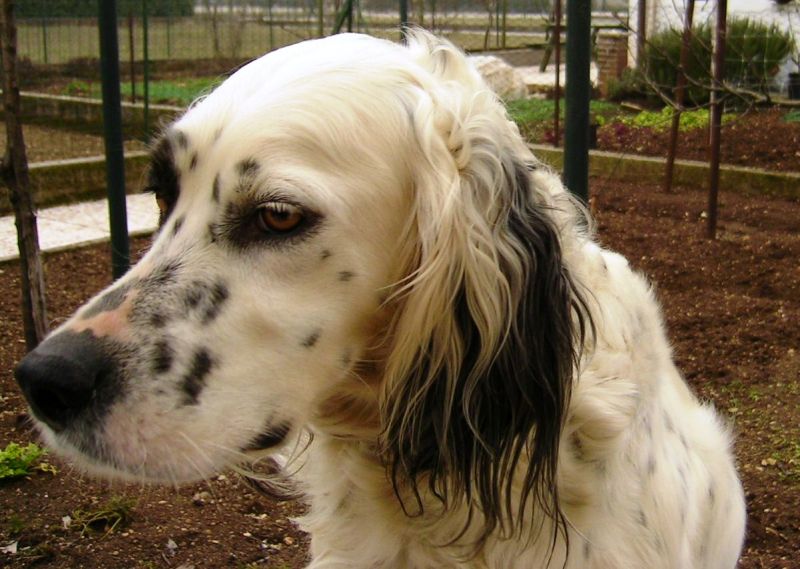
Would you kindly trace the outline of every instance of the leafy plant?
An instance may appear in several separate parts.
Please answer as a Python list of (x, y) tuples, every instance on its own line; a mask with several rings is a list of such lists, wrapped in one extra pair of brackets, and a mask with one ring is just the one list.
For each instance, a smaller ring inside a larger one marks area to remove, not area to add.
[(798, 110), (793, 110), (784, 115), (783, 120), (786, 122), (800, 122), (800, 109), (796, 109)]
[[(656, 112), (652, 111), (642, 111), (631, 117), (620, 118), (620, 122), (631, 127), (648, 128), (658, 131), (665, 131), (671, 124), (673, 111), (671, 107), (665, 107), (660, 111)], [(710, 113), (707, 108), (681, 112), (679, 127), (680, 132), (687, 132), (696, 129), (708, 127), (710, 120)], [(733, 115), (727, 114), (722, 117), (723, 124), (733, 119)]]
[(35, 470), (56, 473), (57, 471), (55, 467), (45, 462), (40, 461), (40, 458), (46, 454), (45, 450), (34, 443), (31, 443), (24, 447), (12, 442), (8, 444), (4, 450), (0, 451), (0, 480), (10, 479), (24, 476)]
[[(555, 101), (547, 99), (520, 99), (507, 102), (507, 108), (510, 116), (518, 125), (523, 136), (529, 140), (539, 140), (545, 131), (551, 127), (555, 108)], [(620, 113), (619, 107), (615, 104), (598, 100), (591, 100), (590, 111), (595, 124), (603, 124)], [(565, 104), (562, 98), (560, 109), (560, 116), (563, 120), (565, 114)]]
[(75, 510), (72, 514), (72, 521), (80, 530), (82, 536), (91, 533), (102, 533), (105, 537), (119, 527), (127, 524), (131, 519), (133, 510), (136, 504), (135, 500), (129, 498), (117, 496), (112, 498), (106, 503), (95, 510)]

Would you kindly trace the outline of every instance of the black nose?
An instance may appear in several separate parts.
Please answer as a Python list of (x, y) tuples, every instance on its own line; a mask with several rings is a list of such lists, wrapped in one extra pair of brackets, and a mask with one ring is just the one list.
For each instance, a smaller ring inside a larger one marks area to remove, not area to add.
[(65, 331), (47, 339), (21, 361), (15, 370), (15, 376), (35, 416), (56, 431), (64, 429), (96, 400), (97, 391), (110, 371), (110, 360), (98, 339), (88, 331), (80, 333)]

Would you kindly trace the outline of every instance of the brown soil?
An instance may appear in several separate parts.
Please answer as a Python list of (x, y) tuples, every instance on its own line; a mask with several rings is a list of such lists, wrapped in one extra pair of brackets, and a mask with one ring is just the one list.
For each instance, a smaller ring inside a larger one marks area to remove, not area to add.
[[(800, 172), (800, 122), (787, 122), (784, 118), (786, 111), (779, 108), (751, 110), (723, 124), (721, 131), (721, 159), (722, 163), (762, 168), (777, 171), (789, 171)], [(611, 122), (598, 129), (598, 149), (664, 157), (668, 153), (669, 129), (639, 128), (628, 126), (619, 122)], [(704, 161), (708, 160), (708, 131), (703, 127), (678, 134), (677, 158)]]
[[(652, 278), (664, 307), (678, 362), (696, 391), (732, 418), (737, 436), (736, 450), (749, 504), (749, 530), (741, 568), (800, 568), (800, 385), (800, 263), (800, 202), (722, 194), (719, 238), (713, 242), (703, 238), (705, 195), (700, 191), (682, 188), (668, 195), (659, 192), (656, 184), (632, 185), (594, 178), (591, 189), (601, 242), (625, 255)], [(290, 520), (300, 511), (297, 504), (276, 502), (255, 493), (234, 474), (180, 489), (157, 489), (94, 482), (50, 458), (60, 468), (57, 474), (41, 472), (0, 485), (0, 546), (17, 541), (20, 551), (13, 555), (0, 553), (0, 564), (17, 568), (106, 567), (262, 567), (289, 569), (303, 567), (307, 541)], [(34, 440), (25, 417), (25, 408), (10, 371), (24, 352), (17, 306), (18, 270), (14, 264), (0, 265), (0, 287), (8, 293), (0, 297), (0, 444)], [(49, 310), (56, 323), (111, 280), (107, 247), (94, 247), (47, 257)], [(111, 499), (129, 498), (133, 505), (124, 510), (131, 515), (112, 532), (82, 532), (75, 521), (65, 530), (63, 516), (77, 519), (77, 510), (97, 511)]]
[[(29, 162), (35, 162), (105, 155), (105, 150), (103, 137), (68, 130), (36, 125), (23, 125), (23, 133)], [(144, 144), (135, 140), (124, 141), (124, 151), (141, 150), (147, 149)], [(5, 153), (6, 143), (6, 136), (0, 136), (0, 156)]]

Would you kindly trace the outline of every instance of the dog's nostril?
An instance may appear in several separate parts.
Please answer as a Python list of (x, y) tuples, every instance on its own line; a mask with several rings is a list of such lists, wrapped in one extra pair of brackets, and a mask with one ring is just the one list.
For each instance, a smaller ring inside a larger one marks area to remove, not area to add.
[(106, 361), (102, 356), (102, 351), (94, 344), (86, 341), (77, 334), (66, 332), (47, 340), (23, 359), (15, 370), (15, 376), (35, 416), (56, 431), (64, 430), (73, 419), (88, 407), (92, 402), (100, 379), (103, 375)]
[(91, 401), (95, 380), (92, 373), (84, 368), (79, 362), (60, 356), (37, 354), (35, 350), (23, 360), (15, 371), (16, 378), (33, 411), (35, 416), (57, 431), (63, 430), (72, 418), (87, 406)]

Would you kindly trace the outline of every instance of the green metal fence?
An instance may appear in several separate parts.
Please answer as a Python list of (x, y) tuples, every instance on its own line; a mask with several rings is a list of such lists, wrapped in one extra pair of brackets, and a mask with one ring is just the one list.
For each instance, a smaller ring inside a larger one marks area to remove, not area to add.
[[(400, 36), (400, 0), (117, 0), (122, 95), (131, 102), (176, 104), (182, 107), (213, 87), (228, 70), (272, 50), (307, 39), (349, 30), (397, 40)], [(99, 36), (96, 0), (32, 0), (22, 3), (18, 23), (18, 45), (28, 73), (22, 87), (75, 96), (100, 97)], [(552, 0), (408, 0), (408, 22), (430, 29), (468, 50), (529, 47), (542, 48), (547, 44)], [(627, 0), (596, 0), (593, 6), (606, 12), (599, 16), (612, 24), (626, 21)], [(146, 138), (146, 132), (126, 134)]]

